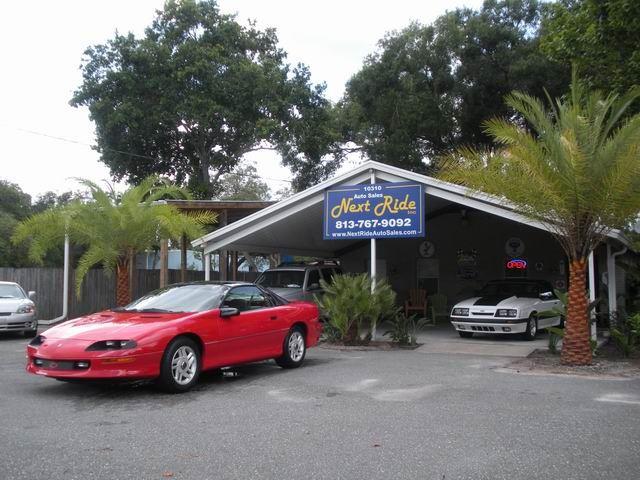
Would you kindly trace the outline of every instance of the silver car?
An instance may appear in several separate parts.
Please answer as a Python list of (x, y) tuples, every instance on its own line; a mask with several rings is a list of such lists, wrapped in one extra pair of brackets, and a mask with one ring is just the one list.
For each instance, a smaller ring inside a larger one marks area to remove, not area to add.
[(11, 282), (0, 282), (0, 332), (8, 331), (15, 332), (21, 332), (27, 337), (34, 337), (37, 333), (38, 324), (36, 317), (36, 309), (33, 300), (36, 292), (30, 291), (28, 296), (19, 284)]
[(330, 283), (333, 276), (342, 274), (342, 270), (339, 265), (331, 263), (321, 263), (319, 264), (294, 264), (284, 265), (264, 271), (257, 279), (255, 283), (272, 291), (278, 295), (290, 301), (314, 301), (314, 297), (322, 295), (324, 293), (320, 283), (321, 278)]

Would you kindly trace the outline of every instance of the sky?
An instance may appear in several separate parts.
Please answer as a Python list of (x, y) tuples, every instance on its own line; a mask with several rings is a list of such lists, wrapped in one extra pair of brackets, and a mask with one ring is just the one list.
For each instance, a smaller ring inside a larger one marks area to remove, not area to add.
[[(72, 108), (68, 102), (81, 80), (80, 66), (83, 52), (88, 46), (106, 42), (115, 32), (141, 34), (163, 4), (164, 0), (33, 0), (28, 2), (16, 1), (3, 3), (3, 25), (0, 31), (0, 48), (4, 65), (0, 80), (0, 178), (16, 183), (27, 193), (35, 197), (47, 191), (62, 192), (79, 188), (72, 177), (81, 177), (97, 181), (110, 179), (108, 168), (99, 161), (99, 154), (90, 148), (94, 141), (94, 127), (85, 108)], [(293, 0), (219, 0), (223, 13), (237, 13), (239, 23), (246, 24), (249, 19), (255, 20), (259, 28), (274, 27), (291, 64), (302, 62), (309, 66), (315, 83), (326, 82), (328, 97), (333, 101), (340, 100), (347, 80), (359, 70), (365, 57), (376, 49), (376, 44), (387, 32), (404, 28), (413, 20), (428, 24), (446, 11), (462, 6), (478, 8), (482, 0), (396, 0), (392, 2), (372, 0), (324, 0), (320, 2)], [(260, 174), (274, 191), (288, 184), (279, 180), (290, 178), (290, 174), (272, 151), (252, 153), (248, 160), (256, 162)]]

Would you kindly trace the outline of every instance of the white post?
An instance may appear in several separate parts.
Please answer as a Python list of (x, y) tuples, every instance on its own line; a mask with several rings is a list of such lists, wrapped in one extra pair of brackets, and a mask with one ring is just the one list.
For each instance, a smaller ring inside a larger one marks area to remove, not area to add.
[(204, 253), (204, 269), (205, 281), (210, 281), (210, 275), (211, 257), (210, 253), (206, 253), (205, 255)]
[(617, 311), (617, 300), (616, 271), (615, 258), (612, 254), (611, 244), (607, 243), (607, 276), (608, 298), (608, 308), (611, 320), (614, 316)]
[[(377, 270), (376, 259), (377, 256), (376, 251), (376, 239), (371, 237), (370, 242), (370, 266), (371, 288), (371, 293), (374, 293), (375, 289), (376, 281), (376, 268)], [(376, 184), (375, 172), (372, 168), (370, 171), (370, 184)], [(376, 332), (376, 325), (374, 324), (371, 332), (372, 340), (375, 340)]]
[[(589, 254), (588, 261), (588, 278), (589, 298), (589, 302), (590, 306), (596, 299), (595, 284), (595, 274), (594, 259), (594, 255), (593, 251)], [(595, 309), (592, 309), (589, 315), (589, 319), (591, 327), (591, 337), (593, 340), (597, 340), (597, 335), (595, 319)]]

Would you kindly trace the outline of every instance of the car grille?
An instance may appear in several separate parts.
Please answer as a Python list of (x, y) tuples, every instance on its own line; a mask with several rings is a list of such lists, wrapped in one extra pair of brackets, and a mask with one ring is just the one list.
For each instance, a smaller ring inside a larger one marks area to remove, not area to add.
[(2, 324), (0, 324), (0, 331), (13, 330), (24, 330), (30, 328), (27, 324), (29, 322), (19, 321), (17, 322), (10, 322)]
[(56, 361), (58, 360), (50, 360), (38, 358), (33, 358), (33, 364), (38, 368), (42, 368), (52, 370), (85, 370), (89, 367), (77, 367), (78, 361), (72, 360)]
[(470, 329), (474, 331), (487, 331), (494, 332), (495, 330), (495, 328), (490, 326), (477, 326), (473, 325), (475, 326), (470, 326)]
[(11, 312), (0, 312), (0, 316), (8, 316), (12, 314)]

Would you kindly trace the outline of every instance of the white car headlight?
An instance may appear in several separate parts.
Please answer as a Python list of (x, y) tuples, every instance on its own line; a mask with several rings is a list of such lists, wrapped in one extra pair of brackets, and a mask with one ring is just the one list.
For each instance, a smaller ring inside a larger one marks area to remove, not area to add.
[(457, 308), (459, 307), (452, 309), (452, 315), (457, 316), (468, 316), (469, 314), (469, 308)]
[(506, 317), (513, 318), (517, 317), (517, 310), (515, 309), (498, 309), (496, 312), (495, 316), (498, 317)]
[(16, 313), (20, 314), (24, 314), (31, 313), (35, 312), (35, 308), (34, 305), (26, 304), (27, 305), (22, 305), (17, 309)]

